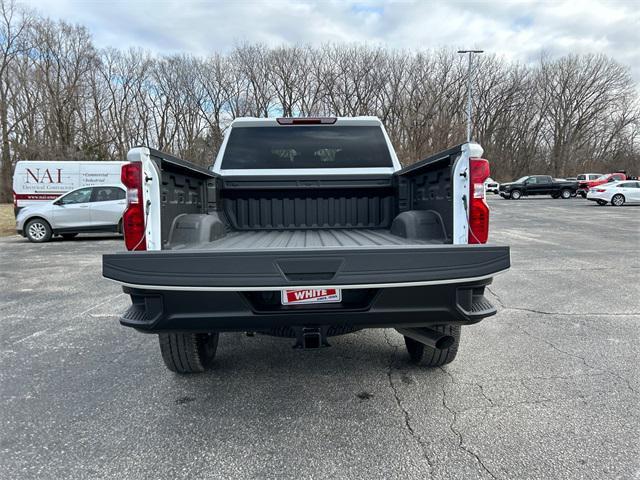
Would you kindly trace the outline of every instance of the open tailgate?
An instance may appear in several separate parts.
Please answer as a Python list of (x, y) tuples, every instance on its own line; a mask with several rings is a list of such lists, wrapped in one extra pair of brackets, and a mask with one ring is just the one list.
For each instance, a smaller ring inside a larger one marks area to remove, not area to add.
[(425, 284), (456, 283), (490, 277), (510, 267), (510, 255), (508, 246), (482, 245), (418, 245), (414, 246), (391, 246), (380, 248), (269, 249), (249, 251), (227, 250), (196, 250), (133, 252), (103, 255), (103, 276), (129, 286), (146, 289), (175, 290), (275, 290), (290, 286), (339, 286), (343, 288), (394, 287)]

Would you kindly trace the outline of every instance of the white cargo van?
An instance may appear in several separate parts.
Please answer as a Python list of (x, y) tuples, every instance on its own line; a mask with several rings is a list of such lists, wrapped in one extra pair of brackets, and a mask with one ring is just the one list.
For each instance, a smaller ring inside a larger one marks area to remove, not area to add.
[(79, 187), (121, 184), (121, 167), (126, 162), (106, 161), (18, 161), (14, 173), (13, 182), (14, 210), (16, 214), (23, 207), (53, 200), (66, 193)]

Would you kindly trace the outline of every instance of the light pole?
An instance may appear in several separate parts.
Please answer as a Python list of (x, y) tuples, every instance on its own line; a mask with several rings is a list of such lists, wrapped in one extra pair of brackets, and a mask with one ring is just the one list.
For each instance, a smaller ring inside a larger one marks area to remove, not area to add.
[(468, 54), (468, 83), (467, 88), (468, 88), (467, 111), (467, 142), (471, 142), (472, 120), (472, 64), (473, 66), (472, 57), (473, 54), (480, 54), (484, 52), (483, 50), (458, 50), (458, 54)]

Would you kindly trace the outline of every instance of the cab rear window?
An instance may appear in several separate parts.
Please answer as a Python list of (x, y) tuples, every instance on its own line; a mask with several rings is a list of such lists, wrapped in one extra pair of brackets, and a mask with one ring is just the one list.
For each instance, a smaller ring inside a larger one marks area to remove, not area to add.
[(221, 169), (316, 169), (327, 168), (392, 167), (392, 160), (381, 128), (377, 126), (320, 126), (311, 126), (239, 127), (231, 131), (221, 164)]

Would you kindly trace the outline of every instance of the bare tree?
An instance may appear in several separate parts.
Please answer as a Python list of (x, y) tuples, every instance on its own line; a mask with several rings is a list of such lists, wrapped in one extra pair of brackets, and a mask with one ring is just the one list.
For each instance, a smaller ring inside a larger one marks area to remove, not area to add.
[(28, 33), (32, 20), (30, 15), (23, 10), (17, 8), (14, 0), (0, 0), (0, 126), (1, 144), (0, 185), (0, 201), (11, 201), (11, 188), (13, 168), (10, 146), (10, 138), (15, 122), (19, 120), (14, 114), (10, 115), (9, 106), (11, 90), (11, 71), (22, 56), (26, 55), (30, 47), (28, 39)]
[[(155, 56), (140, 50), (96, 50), (86, 28), (24, 14), (11, 0), (0, 0), (0, 127), (2, 151), (2, 200), (9, 199), (13, 164), (20, 159), (123, 159), (131, 145), (148, 144), (205, 165), (212, 162), (230, 122), (238, 116), (344, 116), (375, 115), (382, 119), (403, 165), (408, 164), (465, 139), (466, 63), (451, 50), (402, 51), (359, 45), (290, 46), (240, 45), (227, 54), (216, 53), (204, 58), (191, 55)], [(524, 66), (489, 55), (480, 59), (474, 77), (474, 139), (481, 141), (495, 177), (500, 180), (528, 173), (575, 174), (582, 170), (635, 170), (640, 162), (640, 109), (637, 86), (627, 68), (602, 55), (583, 55), (541, 60), (538, 65)]]

